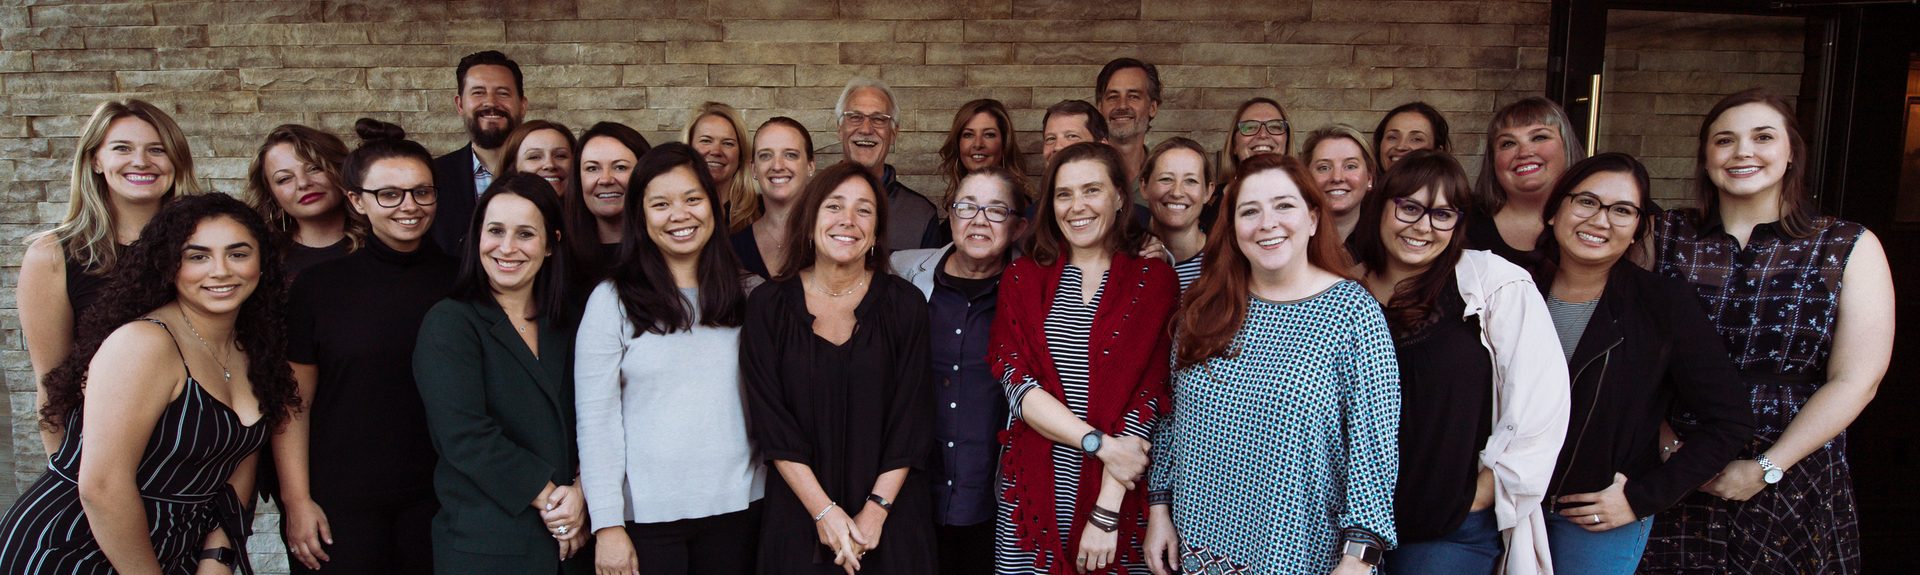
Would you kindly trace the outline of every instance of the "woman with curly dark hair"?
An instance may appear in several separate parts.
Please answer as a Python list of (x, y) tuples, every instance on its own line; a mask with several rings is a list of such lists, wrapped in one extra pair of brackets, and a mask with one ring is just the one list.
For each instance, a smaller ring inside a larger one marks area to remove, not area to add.
[(80, 327), (74, 353), (46, 376), (47, 402), (40, 412), (44, 427), (65, 432), (44, 473), (0, 522), (0, 573), (190, 573), (251, 572), (244, 561), (246, 511), (242, 502), (252, 500), (256, 452), (300, 404), (285, 357), (283, 265), (263, 220), (242, 202), (221, 194), (182, 197), (162, 209), (122, 257), (98, 306)]

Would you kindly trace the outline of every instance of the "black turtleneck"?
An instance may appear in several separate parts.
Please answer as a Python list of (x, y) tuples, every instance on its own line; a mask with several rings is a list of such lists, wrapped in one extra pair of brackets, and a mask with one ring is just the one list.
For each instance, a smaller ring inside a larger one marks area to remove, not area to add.
[(423, 404), (414, 382), (411, 364), (417, 332), (427, 311), (449, 293), (459, 264), (429, 240), (411, 253), (398, 252), (371, 236), (363, 249), (341, 258), (317, 264), (300, 274), (291, 289), (288, 319), (288, 360), (318, 366), (318, 384), (310, 413), (310, 481), (313, 498), (323, 505), (378, 504), (432, 496), (432, 472), (436, 457), (427, 433)]

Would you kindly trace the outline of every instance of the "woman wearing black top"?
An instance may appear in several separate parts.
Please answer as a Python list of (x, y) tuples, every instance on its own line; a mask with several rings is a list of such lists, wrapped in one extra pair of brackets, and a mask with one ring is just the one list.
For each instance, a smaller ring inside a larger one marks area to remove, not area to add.
[(803, 192), (788, 243), (795, 247), (778, 279), (751, 294), (742, 331), (741, 361), (748, 401), (751, 436), (783, 480), (767, 482), (758, 571), (764, 574), (922, 574), (936, 571), (930, 500), (922, 474), (931, 434), (928, 314), (924, 299), (910, 282), (889, 274), (887, 256), (876, 249), (885, 232), (885, 199), (877, 182), (857, 164), (843, 162), (822, 171)]
[[(1655, 515), (1712, 478), (1733, 459), (1754, 429), (1748, 393), (1707, 316), (1684, 285), (1640, 268), (1622, 257), (1635, 243), (1647, 240), (1650, 230), (1648, 173), (1628, 154), (1606, 153), (1574, 164), (1553, 190), (1545, 208), (1545, 225), (1538, 249), (1547, 259), (1535, 273), (1569, 362), (1573, 401), (1567, 436), (1548, 490), (1548, 534), (1556, 571), (1563, 574), (1629, 574), (1638, 566)], [(1695, 424), (1683, 449), (1659, 444), (1659, 425), (1671, 411), (1688, 412)]]
[(576, 230), (564, 238), (570, 267), (568, 309), (581, 310), (591, 289), (606, 277), (608, 267), (616, 262), (623, 234), (624, 213), (631, 175), (640, 158), (652, 148), (640, 133), (625, 125), (612, 122), (599, 122), (582, 133), (572, 180), (575, 191), (565, 196), (565, 229)]
[(290, 297), (288, 353), (303, 401), (310, 405), (273, 442), (283, 507), (282, 527), (294, 574), (326, 568), (326, 573), (417, 574), (432, 572), (428, 525), (436, 509), (432, 480), (435, 452), (429, 440), (424, 411), (411, 366), (417, 332), (428, 309), (448, 294), (458, 263), (425, 239), (436, 209), (430, 154), (395, 125), (362, 118), (355, 127), (364, 142), (344, 162), (342, 172), (352, 209), (370, 220), (372, 235), (365, 250), (311, 268), (295, 282)]
[(1545, 255), (1535, 248), (1544, 228), (1540, 225), (1546, 198), (1569, 165), (1586, 157), (1584, 147), (1573, 132), (1567, 115), (1559, 105), (1542, 97), (1528, 97), (1505, 106), (1489, 120), (1482, 169), (1473, 191), (1475, 217), (1468, 219), (1464, 235), (1470, 248), (1489, 251), (1525, 268), (1536, 266)]
[(365, 244), (367, 222), (349, 215), (345, 190), (341, 187), (340, 166), (349, 152), (346, 145), (332, 134), (299, 124), (284, 124), (274, 128), (260, 147), (248, 170), (244, 198), (264, 219), (283, 245), (289, 281), (313, 265), (347, 255)]

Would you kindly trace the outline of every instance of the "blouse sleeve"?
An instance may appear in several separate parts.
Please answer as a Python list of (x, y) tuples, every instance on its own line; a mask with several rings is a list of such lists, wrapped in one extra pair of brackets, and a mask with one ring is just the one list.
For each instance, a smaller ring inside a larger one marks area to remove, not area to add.
[(791, 405), (787, 403), (785, 389), (793, 383), (781, 374), (780, 360), (785, 342), (781, 341), (779, 315), (790, 312), (781, 307), (789, 304), (781, 296), (783, 285), (775, 283), (756, 289), (749, 299), (746, 317), (741, 330), (740, 363), (747, 396), (750, 435), (765, 460), (781, 460), (811, 465), (813, 449)]
[(895, 386), (887, 414), (885, 445), (880, 468), (883, 472), (908, 467), (924, 468), (925, 458), (931, 446), (934, 414), (931, 400), (928, 396), (931, 387), (930, 356), (930, 322), (926, 304), (919, 299), (919, 291), (902, 280), (895, 280), (892, 296), (902, 304), (894, 306), (892, 319), (898, 327), (893, 333), (901, 342), (894, 348), (900, 352), (894, 361), (892, 377)]
[(1397, 357), (1384, 316), (1376, 305), (1358, 306), (1349, 316), (1351, 346), (1346, 361), (1345, 372), (1349, 378), (1342, 400), (1347, 469), (1346, 504), (1340, 523), (1351, 540), (1355, 529), (1371, 536), (1383, 547), (1392, 548), (1397, 539), (1393, 519), (1393, 498), (1398, 471), (1398, 430), (1401, 398)]
[[(1174, 471), (1178, 464), (1176, 457), (1181, 431), (1181, 418), (1177, 410), (1166, 417), (1156, 426), (1151, 435), (1150, 463), (1147, 496), (1149, 504), (1172, 504), (1172, 480)], [(1177, 385), (1181, 372), (1172, 372), (1170, 385)]]
[(1665, 462), (1628, 482), (1623, 492), (1636, 517), (1647, 517), (1667, 508), (1720, 472), (1752, 435), (1754, 426), (1748, 391), (1725, 350), (1723, 342), (1694, 297), (1675, 283), (1666, 306), (1672, 331), (1669, 335), (1670, 355), (1666, 362), (1665, 384), (1676, 394), (1677, 408), (1693, 414), (1701, 421), (1699, 427), (1685, 438), (1686, 443)]
[(551, 464), (506, 436), (488, 406), (481, 335), (476, 324), (463, 318), (460, 309), (465, 304), (445, 299), (428, 312), (419, 331), (413, 362), (415, 379), (424, 405), (430, 437), (441, 458), (462, 474), (473, 479), (479, 490), (504, 510), (513, 511), (530, 505), (556, 471)]
[(583, 311), (577, 332), (574, 353), (574, 372), (577, 434), (580, 453), (581, 479), (593, 530), (624, 525), (627, 500), (624, 485), (626, 466), (626, 438), (622, 397), (621, 366), (626, 350), (628, 324), (611, 283), (601, 283), (592, 293)]
[(1495, 510), (1500, 529), (1512, 528), (1529, 513), (1538, 512), (1567, 431), (1570, 406), (1569, 375), (1556, 332), (1543, 298), (1530, 279), (1513, 279), (1495, 287), (1487, 298), (1484, 314), (1485, 336), (1492, 352), (1499, 387), (1495, 392), (1499, 417), (1486, 450), (1481, 453), (1481, 463), (1495, 473)]

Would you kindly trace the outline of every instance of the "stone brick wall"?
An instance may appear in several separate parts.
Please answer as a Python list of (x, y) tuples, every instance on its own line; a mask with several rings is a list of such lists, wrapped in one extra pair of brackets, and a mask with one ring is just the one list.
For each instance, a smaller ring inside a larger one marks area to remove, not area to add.
[(1629, 152), (1645, 162), (1653, 179), (1654, 196), (1665, 205), (1691, 205), (1699, 125), (1713, 105), (1726, 95), (1754, 87), (1765, 87), (1792, 102), (1797, 99), (1802, 79), (1804, 24), (1800, 17), (1781, 17), (1622, 11), (1610, 14), (1600, 151)]
[[(11, 437), (0, 436), (0, 503), (9, 500), (44, 468), (31, 414), (32, 378), (12, 298), (24, 236), (59, 219), (67, 199), (65, 173), (84, 117), (102, 99), (138, 96), (171, 110), (190, 137), (199, 175), (216, 189), (235, 194), (258, 139), (275, 124), (297, 121), (345, 134), (360, 115), (398, 122), (439, 152), (465, 141), (452, 108), (454, 61), (473, 50), (501, 49), (524, 65), (531, 118), (555, 119), (578, 129), (600, 120), (625, 121), (656, 141), (675, 140), (690, 107), (708, 99), (741, 107), (751, 125), (776, 114), (793, 115), (812, 128), (828, 162), (838, 159), (829, 116), (843, 82), (857, 74), (878, 76), (897, 87), (905, 127), (892, 158), (909, 184), (925, 193), (941, 193), (934, 156), (957, 105), (975, 97), (996, 97), (1011, 107), (1029, 165), (1038, 167), (1038, 123), (1044, 107), (1063, 98), (1091, 98), (1094, 76), (1103, 62), (1124, 54), (1159, 64), (1167, 90), (1152, 139), (1182, 134), (1219, 147), (1238, 102), (1262, 94), (1287, 103), (1297, 134), (1336, 121), (1370, 130), (1383, 110), (1420, 98), (1449, 113), (1459, 151), (1480, 151), (1483, 125), (1497, 106), (1543, 89), (1548, 10), (1546, 1), (1288, 0), (1273, 3), (1220, 0), (561, 0), (418, 0), (391, 2), (315, 1), (61, 3), (28, 1), (0, 6), (0, 294), (0, 372), (5, 379)], [(270, 513), (254, 543), (266, 572), (284, 568)], [(1480, 159), (1471, 153), (1463, 158), (1472, 171)]]

